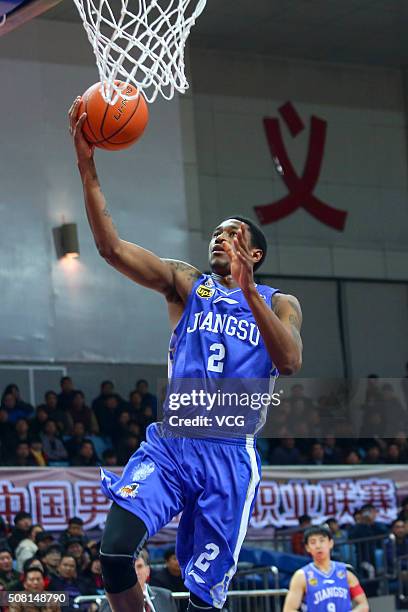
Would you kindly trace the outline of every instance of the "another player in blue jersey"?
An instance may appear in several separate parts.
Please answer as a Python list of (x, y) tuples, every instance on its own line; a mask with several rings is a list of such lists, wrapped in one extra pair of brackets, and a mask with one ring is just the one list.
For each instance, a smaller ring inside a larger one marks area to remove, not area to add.
[[(169, 259), (162, 259), (141, 247), (120, 239), (112, 222), (99, 184), (92, 150), (81, 133), (86, 114), (78, 118), (79, 97), (70, 108), (69, 116), (83, 187), (87, 215), (99, 253), (109, 264), (141, 285), (157, 291), (166, 298), (173, 333), (170, 346), (170, 374), (172, 383), (185, 379), (200, 379), (204, 389), (210, 381), (235, 378), (238, 382), (256, 378), (268, 384), (279, 373), (290, 375), (300, 369), (302, 348), (300, 333), (302, 317), (298, 300), (275, 289), (255, 283), (253, 273), (265, 259), (267, 247), (263, 233), (254, 223), (241, 217), (228, 218), (217, 226), (211, 238), (209, 248), (210, 275), (203, 274), (192, 265)], [(147, 439), (130, 459), (121, 477), (102, 469), (102, 489), (113, 502), (107, 521), (101, 545), (101, 561), (106, 591), (113, 612), (140, 612), (145, 609), (142, 593), (133, 568), (133, 558), (144, 542), (182, 511), (177, 537), (177, 555), (186, 585), (190, 591), (189, 611), (222, 609), (230, 581), (235, 572), (260, 480), (260, 463), (254, 436), (262, 425), (264, 414), (247, 408), (251, 416), (252, 435), (218, 438), (207, 437), (169, 437), (163, 436), (159, 423), (148, 427)], [(165, 230), (158, 221), (157, 234)]]
[(296, 572), (291, 581), (288, 594), (285, 601), (284, 612), (295, 612), (299, 610), (310, 612), (350, 612), (353, 606), (353, 612), (368, 612), (369, 606), (364, 592), (356, 576), (346, 568), (345, 564), (331, 560), (330, 556), (334, 543), (330, 529), (327, 525), (309, 527), (305, 532), (304, 538), (306, 550), (312, 557), (313, 561)]

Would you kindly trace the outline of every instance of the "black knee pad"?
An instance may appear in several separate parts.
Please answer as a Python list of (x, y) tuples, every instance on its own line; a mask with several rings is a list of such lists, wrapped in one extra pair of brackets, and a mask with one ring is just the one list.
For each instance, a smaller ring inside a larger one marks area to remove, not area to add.
[(108, 515), (101, 543), (100, 557), (102, 569), (102, 575), (107, 593), (118, 593), (133, 587), (137, 581), (134, 565), (134, 559), (143, 546), (147, 538), (147, 529), (143, 521), (128, 511), (113, 503)]
[(100, 557), (103, 578), (105, 589), (108, 593), (119, 593), (133, 587), (137, 581), (134, 565), (133, 556), (128, 556), (110, 555), (104, 554), (101, 550)]

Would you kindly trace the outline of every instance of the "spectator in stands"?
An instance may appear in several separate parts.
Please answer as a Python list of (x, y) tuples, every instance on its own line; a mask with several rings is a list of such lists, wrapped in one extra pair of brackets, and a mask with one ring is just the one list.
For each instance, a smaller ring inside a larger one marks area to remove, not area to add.
[(77, 596), (95, 594), (88, 581), (78, 577), (76, 561), (73, 556), (67, 554), (63, 554), (58, 567), (58, 575), (51, 580), (49, 587), (50, 591), (68, 592), (70, 607), (73, 607), (73, 601)]
[(44, 453), (42, 440), (39, 436), (31, 437), (30, 446), (29, 444), (30, 453), (34, 460), (36, 466), (43, 467), (48, 465), (48, 460)]
[(114, 395), (117, 397), (119, 404), (121, 404), (123, 400), (119, 394), (115, 392), (115, 388), (113, 382), (109, 380), (106, 380), (101, 383), (100, 388), (100, 393), (97, 398), (92, 401), (92, 409), (95, 414), (97, 414), (102, 410), (104, 406), (104, 402), (107, 396)]
[(16, 569), (21, 572), (23, 570), (23, 566), (26, 560), (34, 557), (38, 549), (35, 539), (37, 534), (43, 531), (43, 527), (38, 524), (34, 524), (29, 528), (28, 532), (27, 537), (20, 541), (18, 545), (15, 550), (16, 565)]
[(58, 462), (66, 460), (68, 458), (68, 454), (62, 442), (58, 436), (58, 429), (57, 424), (53, 419), (49, 419), (45, 422), (43, 433), (41, 434), (41, 438), (43, 445), (43, 450), (47, 457), (49, 462)]
[(323, 445), (326, 463), (330, 465), (337, 465), (342, 463), (342, 452), (339, 446), (335, 437), (333, 436), (326, 436), (323, 441)]
[(130, 420), (130, 413), (127, 409), (123, 409), (117, 416), (117, 421), (116, 421), (114, 429), (111, 434), (112, 442), (116, 445), (124, 438), (125, 438), (128, 432), (128, 428)]
[(393, 442), (398, 445), (400, 451), (400, 455), (401, 463), (405, 463), (404, 464), (408, 462), (408, 441), (406, 433), (403, 431), (399, 431), (396, 436)]
[[(145, 431), (149, 425), (154, 422), (155, 422), (156, 419), (154, 415), (154, 408), (150, 405), (145, 405), (143, 408), (144, 427)], [(157, 410), (156, 408), (156, 412), (157, 414)]]
[(310, 457), (307, 463), (311, 465), (324, 465), (327, 463), (326, 460), (323, 446), (320, 442), (316, 442), (312, 445), (310, 453)]
[(362, 506), (360, 510), (361, 514), (361, 518), (359, 523), (351, 527), (349, 531), (349, 538), (354, 539), (367, 538), (384, 535), (388, 533), (388, 528), (386, 524), (376, 520), (377, 516), (377, 509), (370, 503)]
[(21, 417), (15, 422), (15, 442), (16, 444), (21, 441), (29, 443), (30, 439), (29, 428), (30, 430), (28, 419)]
[(299, 525), (300, 529), (292, 534), (291, 540), (292, 552), (299, 555), (307, 555), (304, 541), (304, 531), (312, 525), (311, 517), (306, 514), (299, 517)]
[(68, 525), (67, 530), (63, 531), (59, 539), (59, 542), (62, 547), (66, 547), (67, 543), (73, 538), (79, 539), (84, 546), (86, 546), (88, 542), (88, 539), (84, 532), (84, 524), (83, 520), (79, 517), (71, 517), (68, 521)]
[(116, 425), (117, 420), (120, 410), (120, 406), (119, 401), (116, 395), (110, 394), (104, 398), (103, 406), (99, 409), (96, 415), (98, 422), (101, 435), (110, 436)]
[(41, 553), (41, 554), (47, 550), (54, 542), (54, 538), (52, 534), (51, 533), (46, 531), (43, 531), (36, 534), (35, 539), (35, 543), (37, 544), (39, 553)]
[(371, 465), (377, 465), (382, 463), (381, 450), (379, 444), (376, 442), (371, 442), (367, 448), (366, 454), (364, 458), (363, 463)]
[[(23, 584), (24, 592), (36, 594), (41, 593), (45, 590), (45, 581), (43, 571), (38, 567), (31, 567), (24, 573)], [(52, 603), (44, 606), (27, 605), (20, 603), (13, 603), (8, 607), (9, 612), (32, 612), (36, 611), (47, 612), (60, 612), (62, 608), (57, 604)]]
[(82, 391), (75, 391), (73, 395), (69, 411), (73, 423), (79, 421), (83, 423), (87, 434), (99, 434), (99, 428), (97, 420), (93, 412), (85, 403), (85, 397)]
[(385, 459), (385, 463), (390, 464), (399, 464), (401, 463), (400, 452), (399, 446), (395, 443), (393, 442), (389, 444), (386, 455)]
[(118, 465), (118, 459), (116, 451), (110, 448), (105, 450), (102, 455), (102, 465), (109, 467), (107, 466), (113, 467)]
[(329, 518), (326, 522), (331, 532), (334, 543), (334, 548), (331, 555), (332, 559), (344, 562), (348, 559), (349, 553), (347, 545), (346, 545), (348, 536), (347, 531), (340, 528), (339, 524), (336, 518)]
[[(47, 588), (49, 584), (50, 580), (46, 568), (40, 559), (36, 556), (26, 560), (23, 565), (23, 568), (22, 573), (25, 574), (28, 570), (29, 569), (33, 567), (40, 568), (44, 575), (45, 588)], [(39, 555), (38, 551), (36, 554)]]
[(86, 438), (82, 442), (77, 456), (73, 458), (72, 465), (76, 466), (87, 467), (91, 467), (99, 465), (98, 458), (92, 441)]
[(15, 396), (15, 411), (17, 415), (16, 418), (22, 417), (26, 418), (30, 418), (35, 410), (32, 405), (22, 399), (20, 391), (16, 384), (9, 384), (4, 391), (4, 395), (11, 393)]
[(299, 449), (295, 447), (295, 441), (293, 437), (285, 437), (280, 440), (279, 446), (272, 451), (271, 462), (274, 465), (299, 465), (301, 458)]
[(82, 572), (89, 567), (90, 563), (90, 558), (89, 553), (85, 553), (85, 548), (81, 538), (73, 537), (66, 542), (65, 550), (65, 554), (72, 556), (76, 562), (78, 571), (81, 576)]
[(142, 396), (138, 391), (134, 390), (129, 394), (129, 402), (128, 407), (131, 415), (131, 419), (136, 421), (139, 425), (143, 426), (144, 422), (142, 402)]
[(304, 388), (303, 384), (298, 383), (293, 385), (291, 389), (291, 393), (289, 398), (291, 402), (292, 406), (299, 400), (301, 400), (304, 407), (307, 411), (313, 407), (313, 400), (305, 395)]
[(65, 376), (60, 379), (60, 383), (61, 391), (58, 396), (58, 407), (64, 411), (68, 411), (69, 409), (75, 392), (74, 387), (72, 380), (69, 376)]
[(56, 421), (60, 435), (61, 434), (67, 435), (72, 431), (73, 425), (72, 419), (68, 411), (63, 409), (58, 406), (58, 397), (55, 391), (50, 390), (45, 393), (44, 398), (45, 403), (41, 405), (46, 410), (48, 417)]
[(1, 403), (1, 407), (8, 412), (8, 420), (10, 423), (14, 423), (21, 417), (25, 414), (21, 414), (16, 407), (16, 398), (12, 392), (7, 392), (9, 393), (4, 392)]
[(118, 460), (120, 465), (125, 465), (128, 461), (131, 456), (139, 447), (141, 442), (140, 438), (130, 432), (120, 444), (118, 447)]
[(13, 554), (19, 543), (24, 539), (28, 537), (30, 528), (32, 524), (32, 518), (30, 514), (24, 511), (21, 511), (15, 514), (14, 521), (14, 527), (8, 539), (8, 545), (11, 550)]
[(0, 547), (0, 584), (4, 590), (11, 591), (20, 590), (21, 586), (19, 579), (19, 572), (13, 569), (13, 559), (11, 551), (9, 547), (5, 545)]
[[(180, 566), (176, 556), (174, 547), (170, 547), (164, 552), (165, 567), (162, 569), (151, 573), (150, 585), (153, 587), (160, 587), (172, 592), (183, 592), (187, 591), (182, 578)], [(186, 609), (186, 605), (184, 609)]]
[(33, 467), (37, 465), (35, 460), (30, 451), (30, 445), (26, 442), (18, 442), (15, 448), (14, 452), (14, 456), (10, 457), (9, 465), (20, 467)]
[(30, 432), (32, 436), (37, 436), (42, 434), (45, 424), (49, 417), (45, 407), (41, 405), (37, 409), (35, 418), (31, 421), (30, 426)]
[(136, 436), (141, 440), (144, 438), (145, 430), (134, 420), (130, 420), (128, 426), (128, 433), (132, 434)]
[(71, 462), (79, 453), (81, 445), (85, 438), (85, 424), (81, 421), (77, 421), (73, 426), (72, 437), (67, 440), (64, 444)]
[[(398, 558), (408, 556), (408, 542), (407, 527), (403, 520), (396, 518), (391, 525), (391, 534), (389, 539), (386, 544), (387, 557), (387, 561), (389, 572), (392, 573), (397, 570), (396, 563)], [(401, 569), (408, 570), (408, 559), (403, 559)]]
[(46, 568), (47, 572), (51, 579), (54, 577), (58, 576), (58, 569), (61, 559), (62, 554), (62, 550), (60, 545), (56, 543), (52, 543), (43, 551), (41, 559)]
[(150, 394), (148, 382), (144, 379), (139, 379), (136, 384), (136, 389), (140, 394), (142, 398), (142, 408), (147, 408), (145, 407), (150, 406), (152, 410), (153, 420), (157, 420), (157, 397), (151, 393)]
[(349, 449), (347, 452), (346, 450), (344, 462), (347, 465), (357, 465), (361, 463), (361, 458), (357, 450), (353, 449)]
[(92, 586), (96, 593), (102, 595), (105, 593), (103, 580), (102, 575), (102, 570), (100, 560), (99, 558), (93, 558), (88, 569), (85, 574), (89, 582)]

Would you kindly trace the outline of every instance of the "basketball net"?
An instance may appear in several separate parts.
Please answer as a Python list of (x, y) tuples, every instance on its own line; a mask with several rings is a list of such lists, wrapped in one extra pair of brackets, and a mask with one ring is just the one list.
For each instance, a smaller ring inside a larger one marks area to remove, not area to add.
[[(101, 92), (105, 100), (113, 105), (121, 95), (124, 99), (134, 99), (141, 90), (148, 102), (153, 102), (159, 93), (168, 100), (174, 96), (176, 90), (183, 93), (189, 88), (185, 75), (184, 48), (192, 26), (205, 7), (207, 0), (111, 0), (111, 6), (108, 0), (74, 0), (96, 57), (100, 80), (104, 85)], [(129, 96), (122, 94), (128, 84), (133, 84), (138, 90), (137, 95)]]

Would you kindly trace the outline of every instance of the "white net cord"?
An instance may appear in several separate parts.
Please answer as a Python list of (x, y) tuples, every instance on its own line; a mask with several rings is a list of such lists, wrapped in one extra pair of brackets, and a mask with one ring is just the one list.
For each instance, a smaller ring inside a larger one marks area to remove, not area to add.
[(138, 95), (128, 96), (123, 93), (127, 84), (132, 84), (143, 93), (148, 102), (153, 102), (159, 93), (166, 99), (171, 99), (176, 91), (183, 93), (189, 88), (185, 75), (184, 53), (186, 41), (192, 27), (206, 5), (206, 0), (111, 0), (111, 7), (108, 0), (74, 0), (96, 57), (100, 80), (104, 84), (103, 97), (113, 105), (120, 96), (130, 100)]

